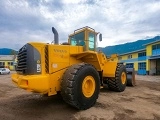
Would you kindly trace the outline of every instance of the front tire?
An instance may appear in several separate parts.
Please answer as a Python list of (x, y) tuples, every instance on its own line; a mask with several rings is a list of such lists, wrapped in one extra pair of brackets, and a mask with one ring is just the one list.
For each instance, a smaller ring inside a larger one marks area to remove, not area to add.
[(116, 70), (115, 74), (115, 78), (109, 78), (107, 81), (109, 89), (117, 92), (121, 92), (125, 90), (127, 82), (127, 78), (126, 67), (122, 64), (118, 64)]
[(82, 110), (87, 109), (93, 106), (95, 103), (98, 97), (100, 88), (100, 80), (99, 75), (97, 71), (93, 66), (89, 64), (82, 63), (80, 64), (73, 65), (66, 70), (63, 76), (61, 86), (61, 94), (65, 102), (69, 104), (78, 109)]

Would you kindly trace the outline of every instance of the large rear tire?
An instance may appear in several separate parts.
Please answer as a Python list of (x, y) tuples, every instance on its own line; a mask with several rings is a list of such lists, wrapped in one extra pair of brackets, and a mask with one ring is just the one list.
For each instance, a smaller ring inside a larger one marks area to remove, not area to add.
[(98, 97), (100, 88), (100, 80), (99, 75), (97, 71), (93, 66), (89, 64), (82, 63), (80, 64), (73, 65), (66, 70), (63, 76), (61, 84), (61, 94), (65, 102), (69, 104), (78, 109), (82, 110), (87, 109), (93, 106), (95, 103)]
[(122, 64), (117, 64), (117, 66), (115, 74), (115, 78), (109, 78), (108, 77), (107, 82), (109, 89), (114, 91), (121, 92), (125, 90), (127, 82), (127, 75), (125, 66)]
[(127, 86), (132, 86), (132, 87), (136, 86), (135, 75), (129, 74), (127, 74)]
[(136, 84), (135, 76), (135, 72), (134, 68), (126, 68), (127, 74), (127, 86), (132, 86), (133, 88)]

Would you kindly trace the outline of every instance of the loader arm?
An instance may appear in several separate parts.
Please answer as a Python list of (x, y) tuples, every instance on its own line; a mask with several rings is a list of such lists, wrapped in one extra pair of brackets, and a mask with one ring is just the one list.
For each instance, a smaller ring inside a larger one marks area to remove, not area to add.
[(102, 52), (86, 51), (85, 52), (73, 54), (70, 55), (76, 58), (76, 59), (80, 59), (82, 61), (86, 63), (89, 63), (93, 65), (97, 70), (97, 71), (101, 71), (103, 73), (103, 77), (115, 77), (115, 72), (117, 64), (117, 62), (109, 61), (108, 61), (106, 57)]

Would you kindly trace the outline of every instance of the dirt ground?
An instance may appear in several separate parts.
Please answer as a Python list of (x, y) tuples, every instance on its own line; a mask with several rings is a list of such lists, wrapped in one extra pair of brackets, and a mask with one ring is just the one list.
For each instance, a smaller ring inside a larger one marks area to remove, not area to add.
[(0, 120), (147, 120), (160, 120), (160, 76), (136, 76), (137, 82), (137, 87), (127, 87), (125, 91), (121, 93), (113, 92), (106, 89), (101, 89), (99, 97), (95, 106), (87, 110), (82, 111), (78, 111), (65, 103), (60, 96), (46, 97), (38, 94), (34, 94), (18, 88), (14, 85), (11, 81), (10, 75), (0, 75)]

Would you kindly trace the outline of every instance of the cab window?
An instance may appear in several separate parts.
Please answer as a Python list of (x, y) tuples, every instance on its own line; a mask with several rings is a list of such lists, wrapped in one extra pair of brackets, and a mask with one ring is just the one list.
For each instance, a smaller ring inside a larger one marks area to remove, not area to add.
[(85, 32), (81, 32), (79, 33), (78, 33), (72, 36), (70, 36), (70, 44), (74, 46), (79, 45), (83, 46), (82, 43), (84, 43), (85, 38), (84, 33)]
[(94, 46), (95, 42), (95, 34), (90, 32), (89, 35), (89, 50), (94, 50), (95, 44)]

